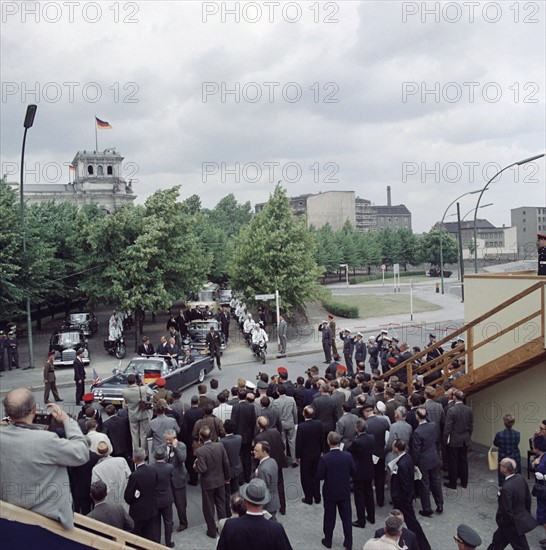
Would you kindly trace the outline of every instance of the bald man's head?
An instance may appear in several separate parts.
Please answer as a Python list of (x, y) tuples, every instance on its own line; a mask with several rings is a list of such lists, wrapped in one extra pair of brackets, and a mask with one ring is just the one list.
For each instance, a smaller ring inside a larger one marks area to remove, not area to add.
[(26, 388), (16, 388), (8, 393), (3, 402), (5, 415), (10, 417), (10, 421), (20, 421), (26, 419), (27, 416), (33, 412), (36, 403), (33, 394)]

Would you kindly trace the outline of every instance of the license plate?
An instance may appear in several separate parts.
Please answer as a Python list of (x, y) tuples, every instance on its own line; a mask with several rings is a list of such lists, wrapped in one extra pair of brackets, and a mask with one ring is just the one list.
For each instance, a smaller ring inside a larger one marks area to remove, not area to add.
[(112, 399), (110, 400), (112, 404), (117, 405), (121, 405), (123, 401), (122, 399)]

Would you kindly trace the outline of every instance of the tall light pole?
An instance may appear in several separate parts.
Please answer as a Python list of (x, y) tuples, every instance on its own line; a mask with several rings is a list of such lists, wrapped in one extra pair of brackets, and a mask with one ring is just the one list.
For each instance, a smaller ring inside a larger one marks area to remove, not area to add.
[(466, 192), (455, 199), (450, 203), (444, 212), (441, 220), (440, 227), (440, 266), (441, 288), (441, 293), (444, 294), (444, 287), (443, 254), (443, 224), (447, 213), (450, 207), (461, 198), (467, 195), (475, 194), (481, 191), (479, 189), (474, 191)]
[[(23, 260), (26, 261), (26, 230), (24, 210), (24, 157), (25, 153), (26, 137), (28, 129), (32, 127), (37, 109), (37, 105), (28, 105), (24, 122), (24, 131), (21, 156), (20, 179), (20, 213), (22, 236)], [(30, 288), (26, 288), (26, 306), (27, 328), (28, 339), (29, 359), (29, 368), (34, 368), (34, 358), (32, 332), (32, 324), (30, 304)]]
[(496, 178), (503, 172), (508, 169), (516, 165), (520, 166), (538, 159), (544, 157), (544, 153), (523, 160), (515, 162), (505, 167), (495, 174), (487, 183), (482, 189), (475, 207), (474, 213), (473, 236), (474, 244), (473, 242), (474, 250), (474, 267), (475, 273), (478, 273), (477, 242), (477, 215), (479, 204), (483, 194), (487, 189), (491, 182)]

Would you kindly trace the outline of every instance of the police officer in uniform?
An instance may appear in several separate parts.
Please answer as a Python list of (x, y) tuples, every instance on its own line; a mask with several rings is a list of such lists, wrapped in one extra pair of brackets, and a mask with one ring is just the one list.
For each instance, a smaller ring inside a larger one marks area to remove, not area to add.
[(537, 236), (538, 241), (537, 246), (538, 244), (538, 270), (537, 274), (540, 276), (546, 276), (546, 234), (542, 234), (538, 233)]
[(13, 368), (20, 369), (19, 363), (18, 344), (15, 331), (11, 330), (13, 331), (9, 332), (7, 341), (5, 345), (7, 349), (7, 360), (9, 371)]
[(6, 367), (5, 366), (5, 354), (4, 350), (6, 346), (7, 342), (7, 339), (4, 331), (0, 331), (0, 372), (4, 371)]

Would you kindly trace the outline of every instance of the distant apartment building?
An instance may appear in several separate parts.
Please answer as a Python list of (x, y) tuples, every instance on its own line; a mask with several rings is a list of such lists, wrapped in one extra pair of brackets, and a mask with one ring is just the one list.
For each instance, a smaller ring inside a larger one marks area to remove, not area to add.
[[(411, 229), (411, 214), (404, 204), (392, 206), (390, 185), (387, 189), (387, 205), (373, 205), (370, 200), (356, 197), (354, 191), (328, 191), (316, 194), (308, 194), (291, 197), (290, 204), (296, 217), (306, 216), (308, 226), (319, 228), (329, 223), (333, 230), (340, 230), (347, 220), (360, 232), (381, 229), (388, 227), (394, 229), (406, 228)], [(259, 213), (266, 203), (255, 204), (255, 212)]]
[(537, 207), (523, 206), (511, 210), (511, 224), (516, 228), (517, 234), (517, 246), (519, 259), (524, 259), (535, 258), (537, 254), (537, 249), (536, 245), (537, 239), (537, 233), (546, 231), (546, 208), (542, 207)]

